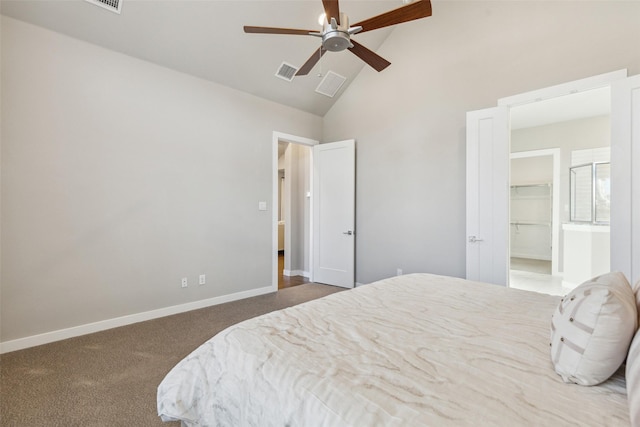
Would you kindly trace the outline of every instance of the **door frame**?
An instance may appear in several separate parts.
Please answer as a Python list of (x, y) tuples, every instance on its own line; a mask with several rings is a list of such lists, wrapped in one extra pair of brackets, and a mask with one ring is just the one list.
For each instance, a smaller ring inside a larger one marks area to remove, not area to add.
[[(552, 168), (553, 172), (552, 187), (552, 276), (561, 276), (559, 272), (559, 247), (560, 225), (560, 153), (560, 148), (553, 148), (551, 149), (544, 149), (510, 153), (510, 160), (515, 159), (539, 157), (548, 156), (552, 156)], [(510, 246), (509, 251), (510, 254)]]
[(611, 159), (612, 168), (611, 175), (612, 189), (611, 198), (616, 207), (611, 216), (611, 235), (613, 244), (611, 246), (611, 271), (622, 271), (627, 277), (632, 285), (640, 282), (640, 223), (637, 219), (640, 212), (640, 173), (636, 173), (640, 168), (640, 117), (636, 114), (640, 107), (640, 74), (611, 83), (612, 106), (611, 127), (611, 138), (612, 142)]
[[(319, 144), (319, 141), (310, 138), (298, 136), (276, 131), (272, 132), (272, 169), (271, 171), (272, 179), (272, 274), (271, 287), (274, 292), (278, 290), (278, 208), (277, 210), (278, 202), (278, 148), (279, 142), (286, 142), (311, 147)], [(309, 257), (311, 261), (313, 254), (313, 219), (310, 217), (310, 222)], [(313, 150), (310, 150), (311, 161), (310, 164), (310, 183), (312, 189), (313, 179)], [(313, 266), (310, 261), (309, 266), (310, 280), (313, 281)], [(313, 196), (311, 199), (311, 213), (313, 208)]]
[[(510, 112), (511, 107), (542, 101), (586, 91), (607, 87), (611, 87), (614, 82), (628, 78), (628, 73), (627, 69), (622, 69), (581, 79), (516, 95), (498, 99), (498, 105), (508, 107)], [(630, 184), (619, 180), (611, 184), (624, 190)], [(616, 254), (617, 250), (615, 247), (618, 242), (611, 240), (611, 252)], [(612, 153), (616, 150), (617, 144), (613, 139), (610, 142)]]
[[(541, 101), (585, 91), (609, 86), (628, 77), (627, 69), (623, 69), (594, 76), (540, 89), (508, 97), (497, 99), (497, 106), (507, 108), (509, 115), (511, 107)], [(617, 191), (630, 193), (629, 189), (632, 183), (617, 180), (614, 185), (620, 189)], [(618, 143), (612, 138), (611, 143), (612, 153), (617, 150), (625, 151), (625, 155), (629, 156), (632, 154), (624, 147), (620, 147)], [(622, 248), (618, 248), (619, 242), (612, 242), (611, 252), (614, 253), (621, 252)], [(504, 248), (504, 253), (494, 253), (495, 256), (502, 256), (506, 257), (508, 262), (508, 248)], [(621, 232), (629, 231), (629, 224), (619, 224)], [(505, 228), (509, 227), (509, 224), (504, 224)], [(510, 153), (505, 153), (508, 159)], [(612, 127), (614, 118), (612, 116)]]

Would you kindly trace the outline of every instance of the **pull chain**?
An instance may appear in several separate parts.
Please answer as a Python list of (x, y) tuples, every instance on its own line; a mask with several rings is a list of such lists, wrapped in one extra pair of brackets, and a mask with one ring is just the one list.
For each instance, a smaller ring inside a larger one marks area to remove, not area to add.
[(322, 71), (322, 58), (323, 54), (322, 47), (319, 51), (319, 71), (317, 75), (318, 78), (320, 78), (323, 76)]

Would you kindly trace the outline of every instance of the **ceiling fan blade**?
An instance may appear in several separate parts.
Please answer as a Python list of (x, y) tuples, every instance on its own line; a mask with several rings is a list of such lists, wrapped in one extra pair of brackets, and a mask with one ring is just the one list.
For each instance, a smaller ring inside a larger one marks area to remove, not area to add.
[(325, 16), (328, 22), (330, 22), (331, 18), (335, 18), (338, 24), (340, 24), (340, 16), (339, 5), (338, 0), (322, 0), (325, 12)]
[(308, 35), (318, 31), (312, 30), (292, 29), (282, 28), (264, 27), (248, 26), (244, 26), (244, 32), (247, 33), (275, 34), (298, 35)]
[(369, 31), (393, 25), (427, 17), (432, 15), (432, 10), (430, 0), (418, 0), (393, 10), (352, 25), (355, 26), (360, 26), (363, 28), (361, 32)]
[(379, 72), (383, 70), (391, 64), (390, 62), (375, 53), (369, 49), (360, 44), (353, 40), (351, 40), (353, 47), (348, 49), (353, 53), (377, 71)]
[(321, 57), (327, 51), (321, 47), (320, 48), (313, 53), (313, 54), (298, 71), (295, 76), (307, 75), (320, 59)]

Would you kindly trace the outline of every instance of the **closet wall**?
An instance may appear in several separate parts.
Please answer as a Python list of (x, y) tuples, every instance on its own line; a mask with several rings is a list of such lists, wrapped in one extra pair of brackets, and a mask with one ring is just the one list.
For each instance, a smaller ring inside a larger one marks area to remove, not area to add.
[[(561, 224), (569, 222), (570, 205), (569, 200), (569, 169), (571, 165), (571, 151), (590, 148), (597, 148), (610, 145), (610, 116), (599, 116), (590, 118), (575, 120), (530, 128), (513, 130), (511, 134), (511, 153), (545, 149), (560, 148), (560, 203), (559, 220)], [(526, 177), (531, 171), (520, 166), (515, 166), (512, 162), (511, 175), (511, 185), (551, 182), (551, 177), (546, 181), (536, 181)], [(558, 271), (563, 272), (563, 258), (564, 244), (562, 232), (559, 238), (559, 260)]]
[(512, 173), (510, 195), (510, 238), (511, 256), (521, 258), (551, 260), (552, 226), (552, 196), (553, 156), (536, 157), (512, 159), (511, 164)]

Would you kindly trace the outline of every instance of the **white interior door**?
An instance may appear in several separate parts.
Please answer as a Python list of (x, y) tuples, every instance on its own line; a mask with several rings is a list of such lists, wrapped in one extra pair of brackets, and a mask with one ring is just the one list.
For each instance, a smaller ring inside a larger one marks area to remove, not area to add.
[(313, 281), (348, 288), (354, 287), (355, 277), (355, 140), (336, 142), (317, 145), (313, 147), (313, 234)]
[(612, 148), (611, 155), (611, 204), (616, 208), (611, 210), (611, 271), (623, 271), (633, 286), (640, 278), (640, 75), (630, 77), (616, 81), (611, 84), (611, 133)]
[(466, 252), (466, 275), (467, 279), (507, 286), (509, 266), (509, 162), (509, 120), (507, 107), (496, 107), (467, 113), (467, 143), (466, 216), (467, 220), (466, 229), (467, 233)]

